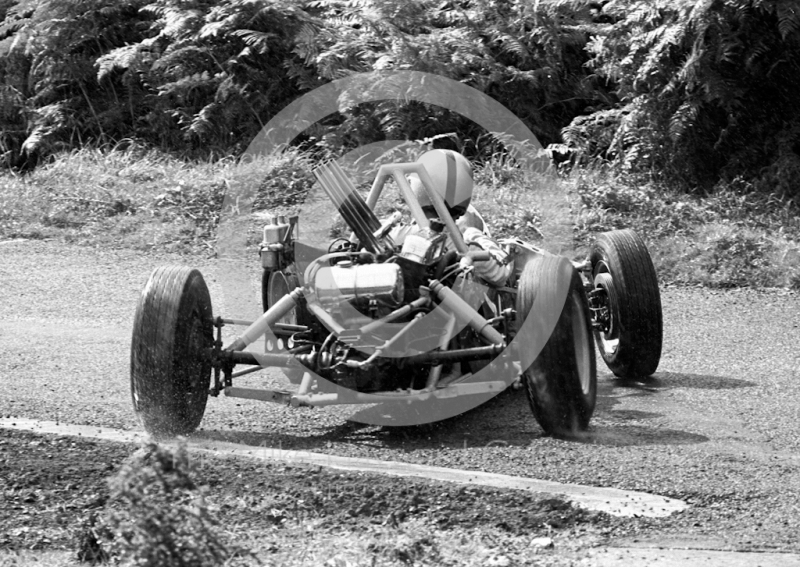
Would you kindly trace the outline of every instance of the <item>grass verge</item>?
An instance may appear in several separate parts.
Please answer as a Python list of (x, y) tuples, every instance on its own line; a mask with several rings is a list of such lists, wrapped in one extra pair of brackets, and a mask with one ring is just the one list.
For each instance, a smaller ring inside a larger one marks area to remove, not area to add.
[[(662, 283), (724, 287), (742, 286), (800, 288), (800, 211), (795, 201), (776, 194), (766, 194), (739, 180), (720, 186), (706, 196), (691, 195), (653, 184), (597, 171), (579, 171), (565, 177), (524, 174), (500, 159), (476, 167), (474, 201), (497, 237), (518, 237), (553, 251), (577, 258), (583, 256), (597, 233), (618, 228), (633, 228), (646, 240)], [(246, 206), (254, 211), (307, 212), (307, 206), (299, 206), (314, 183), (309, 156), (292, 152), (241, 168), (231, 161), (188, 164), (159, 153), (137, 149), (104, 153), (88, 149), (58, 156), (53, 162), (24, 177), (0, 173), (0, 238), (46, 238), (82, 244), (213, 255), (224, 196), (233, 186), (244, 187), (242, 202), (227, 203), (232, 207)], [(250, 246), (259, 240), (257, 219), (247, 229)], [(320, 228), (306, 215), (301, 217), (301, 227)], [(369, 180), (359, 179), (359, 187), (368, 188)], [(331, 208), (323, 202), (328, 222)]]

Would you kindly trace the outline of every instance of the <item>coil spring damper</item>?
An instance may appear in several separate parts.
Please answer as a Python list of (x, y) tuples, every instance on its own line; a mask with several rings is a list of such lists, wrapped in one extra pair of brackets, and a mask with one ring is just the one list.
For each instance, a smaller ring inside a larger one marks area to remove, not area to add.
[(278, 322), (292, 310), (296, 307), (298, 301), (302, 295), (302, 289), (298, 287), (293, 291), (282, 298), (278, 301), (265, 312), (238, 337), (226, 350), (231, 351), (242, 351), (266, 332), (272, 326)]
[(613, 340), (618, 334), (618, 326), (615, 322), (614, 314), (617, 310), (618, 300), (611, 275), (605, 272), (601, 272), (596, 275), (594, 279), (594, 288), (589, 292), (588, 296), (589, 306), (592, 313), (592, 324), (595, 329), (605, 335), (606, 340)]
[(432, 280), (430, 284), (431, 291), (435, 293), (443, 306), (447, 307), (456, 317), (460, 321), (467, 324), (478, 334), (491, 343), (501, 345), (505, 344), (505, 340), (502, 334), (498, 331), (483, 317), (477, 312), (465, 301), (449, 288), (445, 286), (440, 282), (436, 280)]

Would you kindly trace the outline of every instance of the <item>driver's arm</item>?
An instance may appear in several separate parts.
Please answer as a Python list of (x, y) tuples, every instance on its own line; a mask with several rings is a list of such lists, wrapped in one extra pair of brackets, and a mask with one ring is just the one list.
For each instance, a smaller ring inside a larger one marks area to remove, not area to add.
[(489, 261), (474, 262), (474, 268), (476, 273), (485, 281), (495, 286), (501, 286), (505, 284), (511, 273), (512, 268), (511, 264), (503, 264), (507, 256), (506, 252), (498, 245), (496, 241), (476, 228), (470, 226), (464, 230), (463, 237), (465, 242), (471, 250), (483, 250), (489, 252), (492, 257)]

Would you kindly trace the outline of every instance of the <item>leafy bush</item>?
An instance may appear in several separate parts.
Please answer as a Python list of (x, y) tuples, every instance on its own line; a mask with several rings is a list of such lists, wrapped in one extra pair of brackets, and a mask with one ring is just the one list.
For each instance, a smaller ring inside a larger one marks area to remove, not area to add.
[(120, 2), (101, 0), (84, 0), (77, 2), (62, 0), (18, 0), (8, 7), (0, 27), (0, 136), (0, 165), (22, 165), (35, 163), (37, 155), (61, 149), (78, 147), (87, 142), (108, 143), (131, 134), (125, 127), (137, 119), (133, 107), (124, 100), (126, 90), (124, 86), (96, 80), (95, 61), (109, 51), (139, 39), (147, 16), (139, 10), (147, 3), (143, 0), (124, 0)]
[(263, 125), (263, 120), (290, 102), (298, 92), (285, 73), (284, 61), (291, 57), (292, 39), (305, 13), (295, 2), (228, 0), (222, 2), (159, 0), (81, 0), (18, 0), (9, 8), (0, 27), (0, 106), (0, 120), (4, 133), (0, 140), (3, 164), (17, 166), (36, 155), (87, 144), (111, 144), (131, 137), (167, 150), (202, 155), (224, 155), (250, 140)]
[[(314, 20), (305, 24), (296, 40), (296, 53), (303, 61), (291, 63), (292, 73), (304, 88), (313, 88), (322, 82), (340, 78), (354, 72), (382, 70), (419, 70), (454, 79), (484, 92), (505, 106), (526, 123), (543, 143), (558, 141), (560, 128), (588, 106), (605, 100), (604, 87), (587, 74), (583, 66), (587, 59), (584, 47), (594, 28), (592, 15), (585, 2), (563, 0), (539, 3), (480, 1), (443, 3), (435, 0), (324, 0), (313, 4), (318, 11)], [(470, 122), (443, 109), (419, 103), (407, 103), (401, 93), (397, 99), (345, 111), (338, 133), (330, 144), (363, 143), (380, 139), (418, 139), (451, 132), (457, 134), (456, 148), (475, 152), (467, 145), (485, 133)]]
[[(535, 4), (484, 0), (444, 3), (433, 0), (327, 0), (311, 1), (279, 0), (153, 0), (81, 0), (12, 0), (0, 28), (0, 113), (2, 156), (6, 166), (35, 161), (35, 156), (90, 143), (112, 144), (128, 137), (184, 154), (218, 156), (240, 151), (276, 112), (302, 93), (332, 80), (360, 71), (411, 69), (435, 73), (472, 85), (512, 109), (545, 143), (558, 140), (560, 128), (589, 105), (605, 101), (605, 87), (582, 69), (588, 57), (583, 48), (595, 28), (585, 2), (562, 0)], [(404, 100), (401, 93), (396, 100), (351, 108), (342, 100), (342, 112), (307, 133), (310, 139), (334, 150), (383, 139), (416, 139), (443, 133), (456, 133), (459, 148), (483, 134), (474, 124), (443, 109)]]
[(273, 165), (268, 174), (258, 185), (253, 206), (253, 210), (268, 209), (282, 209), (286, 207), (293, 207), (302, 202), (310, 189), (317, 181), (312, 171), (313, 162), (300, 152), (291, 158), (286, 157)]
[(760, 180), (760, 190), (796, 195), (799, 190), (792, 174), (800, 171), (800, 108), (796, 103), (796, 93), (800, 87), (800, 12), (792, 3), (779, 0), (711, 0), (703, 2), (663, 0), (618, 0), (605, 4), (604, 11), (611, 20), (589, 41), (590, 66), (598, 75), (613, 83), (617, 102), (575, 119), (563, 132), (565, 141), (588, 156), (611, 160), (625, 171), (646, 171), (668, 182), (709, 190), (720, 178), (729, 181), (740, 175)]
[[(596, 3), (574, 0), (531, 2), (481, 0), (442, 2), (435, 0), (80, 0), (2, 0), (0, 10), (0, 166), (30, 167), (53, 152), (89, 144), (111, 146), (129, 138), (186, 156), (218, 157), (242, 152), (255, 133), (292, 100), (321, 84), (362, 71), (419, 69), (471, 85), (511, 109), (545, 145), (562, 141), (581, 152), (585, 163), (610, 162), (622, 172), (645, 172), (655, 179), (707, 194), (717, 182), (743, 177), (755, 182), (759, 191), (795, 196), (800, 172), (800, 111), (794, 97), (800, 88), (800, 11), (784, 0), (618, 0)], [(410, 101), (401, 93), (393, 100), (354, 106), (341, 99), (338, 112), (308, 130), (298, 142), (330, 153), (384, 139), (418, 139), (445, 134), (437, 143), (486, 160), (496, 150), (491, 137), (474, 123), (444, 109)]]

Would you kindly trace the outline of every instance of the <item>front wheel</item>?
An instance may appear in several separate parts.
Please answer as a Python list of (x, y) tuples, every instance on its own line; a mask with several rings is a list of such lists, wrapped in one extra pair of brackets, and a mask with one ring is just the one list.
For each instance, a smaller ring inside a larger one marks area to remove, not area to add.
[(590, 254), (593, 287), (592, 296), (596, 327), (595, 336), (603, 359), (610, 370), (618, 377), (628, 379), (648, 376), (654, 373), (659, 365), (662, 348), (663, 332), (662, 310), (657, 276), (649, 253), (643, 241), (634, 231), (628, 229), (612, 231), (600, 234)]
[(211, 367), (210, 349), (213, 345), (213, 323), (210, 296), (203, 278), (199, 271), (179, 266), (160, 267), (153, 272), (141, 294), (135, 313), (131, 353), (131, 391), (134, 410), (147, 432), (153, 435), (186, 435), (195, 430), (203, 417), (210, 385)]
[(546, 433), (557, 435), (570, 435), (587, 428), (595, 407), (597, 388), (596, 366), (587, 301), (579, 273), (566, 258), (555, 256), (538, 256), (526, 264), (519, 281), (516, 307), (518, 327), (522, 326), (528, 317), (546, 317), (548, 309), (559, 309), (560, 314), (550, 336), (529, 368), (523, 372), (523, 384), (534, 416)]

